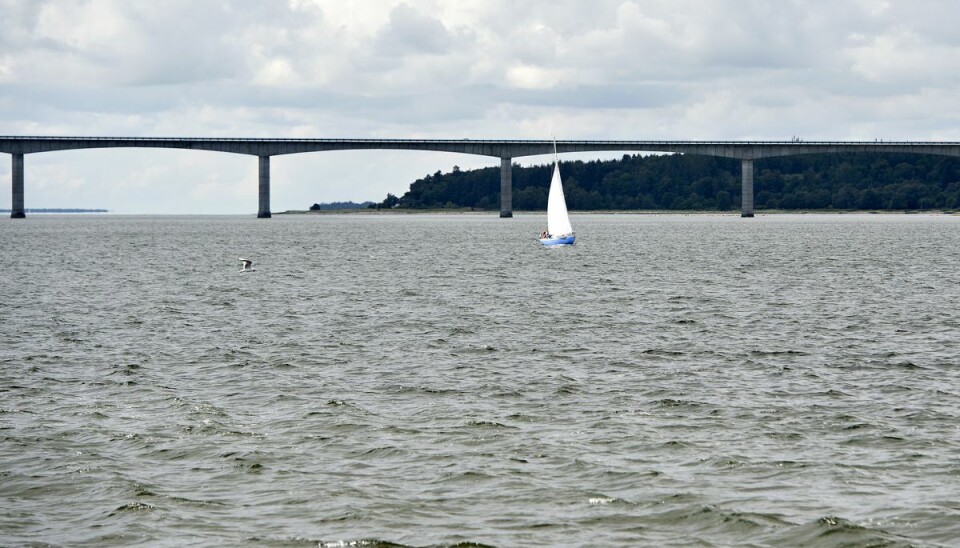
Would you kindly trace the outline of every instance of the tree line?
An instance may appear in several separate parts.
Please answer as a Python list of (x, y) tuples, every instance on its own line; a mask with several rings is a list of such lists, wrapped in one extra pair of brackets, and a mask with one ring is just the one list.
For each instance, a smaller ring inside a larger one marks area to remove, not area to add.
[[(960, 158), (914, 154), (870, 153), (841, 153), (788, 156), (754, 161), (754, 204), (756, 209), (858, 209), (873, 210), (960, 209)], [(668, 155), (624, 155), (620, 160), (559, 162), (568, 208), (574, 210), (729, 210), (739, 208), (741, 196), (740, 160), (706, 156), (672, 154)], [(372, 207), (427, 209), (444, 208), (471, 208), (481, 210), (498, 210), (500, 202), (500, 167), (463, 171), (455, 166), (450, 173), (437, 172), (414, 181), (407, 192), (399, 197), (389, 194), (383, 202)], [(553, 165), (549, 164), (526, 167), (513, 166), (513, 210), (545, 210)]]
[(368, 201), (360, 203), (356, 203), (352, 201), (342, 202), (337, 201), (333, 202), (315, 203), (310, 206), (309, 211), (336, 211), (366, 208), (377, 205), (372, 202)]

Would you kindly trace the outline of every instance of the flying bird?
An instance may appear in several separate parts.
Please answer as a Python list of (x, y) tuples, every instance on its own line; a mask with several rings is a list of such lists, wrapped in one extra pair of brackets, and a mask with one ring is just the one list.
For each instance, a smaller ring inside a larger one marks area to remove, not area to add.
[(252, 261), (248, 259), (240, 257), (239, 260), (242, 264), (242, 269), (239, 271), (242, 272), (253, 271), (253, 269), (249, 267), (253, 266), (252, 265)]

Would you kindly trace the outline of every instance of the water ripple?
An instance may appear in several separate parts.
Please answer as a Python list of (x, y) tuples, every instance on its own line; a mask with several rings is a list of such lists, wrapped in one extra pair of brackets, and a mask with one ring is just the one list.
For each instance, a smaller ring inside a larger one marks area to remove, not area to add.
[[(579, 243), (570, 249), (543, 251), (532, 241), (540, 216), (351, 216), (278, 217), (267, 222), (244, 218), (34, 217), (26, 223), (0, 223), (0, 253), (6, 258), (0, 293), (0, 537), (10, 545), (259, 544), (282, 546), (477, 546), (551, 545), (947, 546), (956, 544), (960, 439), (960, 342), (960, 219), (954, 216), (763, 216), (747, 221), (731, 216), (575, 215)], [(238, 274), (235, 262), (239, 254), (254, 256), (257, 272)]]

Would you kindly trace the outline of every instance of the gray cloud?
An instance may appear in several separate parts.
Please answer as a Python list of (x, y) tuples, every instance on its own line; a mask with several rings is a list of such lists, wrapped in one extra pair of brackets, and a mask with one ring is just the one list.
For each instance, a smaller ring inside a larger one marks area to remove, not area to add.
[(453, 43), (453, 38), (440, 20), (423, 13), (405, 3), (401, 3), (390, 10), (389, 22), (378, 32), (376, 49), (378, 54), (390, 57), (407, 53), (424, 53), (440, 55), (446, 53)]

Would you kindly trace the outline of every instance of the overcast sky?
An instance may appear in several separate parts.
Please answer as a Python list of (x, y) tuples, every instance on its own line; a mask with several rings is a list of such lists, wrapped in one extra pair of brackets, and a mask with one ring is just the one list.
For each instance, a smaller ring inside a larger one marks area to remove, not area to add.
[[(928, 0), (661, 0), (0, 0), (0, 135), (301, 137), (595, 139), (717, 139), (960, 140), (960, 2)], [(119, 213), (255, 213), (257, 209), (257, 158), (198, 151), (115, 149), (26, 155), (26, 207), (103, 207)], [(272, 210), (304, 209), (314, 202), (382, 200), (387, 192), (402, 194), (413, 180), (433, 171), (500, 165), (496, 158), (426, 152), (358, 151), (281, 156), (272, 160)], [(10, 155), (0, 154), (0, 208), (10, 208)], [(529, 158), (522, 163), (543, 163), (546, 158)]]

